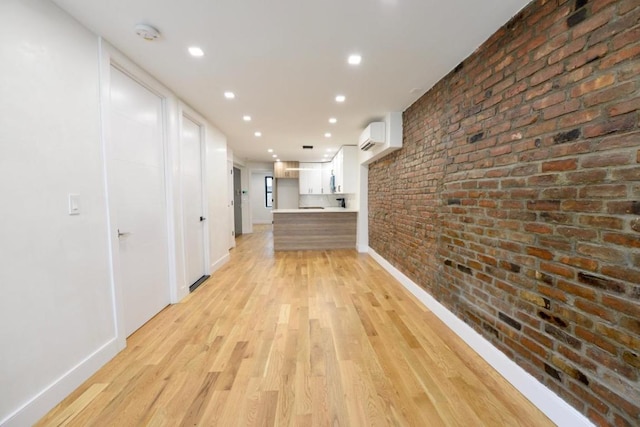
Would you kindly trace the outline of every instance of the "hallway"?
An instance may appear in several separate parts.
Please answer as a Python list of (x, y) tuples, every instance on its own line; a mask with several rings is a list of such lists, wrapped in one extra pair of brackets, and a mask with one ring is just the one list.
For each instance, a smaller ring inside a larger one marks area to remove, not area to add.
[(229, 263), (180, 303), (168, 307), (128, 338), (126, 348), (39, 422), (38, 426), (77, 425), (185, 425), (237, 425), (360, 426), (383, 425), (439, 426), (539, 426), (554, 425), (472, 351), (435, 316), (424, 308), (370, 257), (350, 250), (323, 252), (274, 252), (270, 229), (239, 237)]

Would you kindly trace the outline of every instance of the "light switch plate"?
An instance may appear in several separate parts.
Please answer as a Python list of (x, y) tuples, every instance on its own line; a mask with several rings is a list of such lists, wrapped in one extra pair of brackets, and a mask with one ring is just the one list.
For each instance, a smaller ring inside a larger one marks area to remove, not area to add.
[(77, 194), (69, 194), (69, 215), (80, 215), (79, 197), (81, 197)]

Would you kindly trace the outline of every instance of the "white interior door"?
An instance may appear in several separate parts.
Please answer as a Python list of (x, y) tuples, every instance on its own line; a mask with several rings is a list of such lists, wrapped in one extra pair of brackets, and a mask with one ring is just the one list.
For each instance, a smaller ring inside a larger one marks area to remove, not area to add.
[(124, 324), (127, 337), (169, 304), (168, 254), (166, 202), (163, 138), (163, 103), (161, 98), (116, 68), (111, 66), (110, 106), (111, 134), (110, 140), (112, 200), (116, 218), (115, 226), (118, 230), (119, 281), (122, 285)]
[(185, 253), (186, 279), (188, 285), (193, 285), (206, 275), (206, 270), (204, 244), (205, 222), (206, 220), (203, 205), (202, 145), (201, 132), (201, 127), (187, 117), (183, 116), (182, 124), (181, 153), (183, 220)]

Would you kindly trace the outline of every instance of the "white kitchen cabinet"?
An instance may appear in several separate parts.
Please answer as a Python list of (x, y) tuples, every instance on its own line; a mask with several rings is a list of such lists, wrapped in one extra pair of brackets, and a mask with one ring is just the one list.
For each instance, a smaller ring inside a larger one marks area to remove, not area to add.
[(333, 164), (335, 179), (336, 193), (344, 194), (357, 192), (357, 173), (358, 171), (357, 146), (343, 146), (336, 155), (333, 160)]
[(299, 186), (299, 195), (318, 194), (323, 194), (322, 175), (322, 163), (300, 163)]
[(325, 162), (321, 163), (322, 167), (321, 178), (321, 194), (331, 194), (331, 186), (330, 188), (331, 177), (333, 170), (333, 166), (332, 162)]

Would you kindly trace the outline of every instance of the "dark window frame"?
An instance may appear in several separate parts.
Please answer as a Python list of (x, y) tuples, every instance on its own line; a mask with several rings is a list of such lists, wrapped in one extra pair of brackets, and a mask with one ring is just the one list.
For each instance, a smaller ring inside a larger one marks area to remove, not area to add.
[[(273, 176), (265, 176), (265, 207), (268, 208), (273, 208), (273, 185), (274, 181)], [(270, 179), (271, 183), (270, 187), (268, 184)]]

